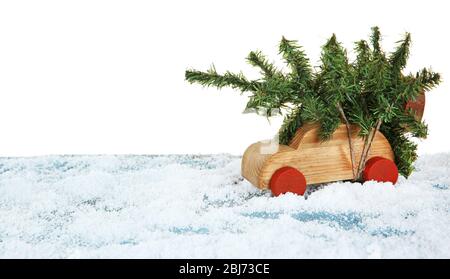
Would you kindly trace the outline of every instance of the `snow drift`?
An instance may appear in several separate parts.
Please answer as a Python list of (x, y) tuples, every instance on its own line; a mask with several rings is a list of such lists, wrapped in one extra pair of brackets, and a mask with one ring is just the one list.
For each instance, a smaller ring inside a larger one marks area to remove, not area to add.
[(450, 153), (422, 156), (416, 164), (417, 171), (407, 180), (402, 177), (395, 187), (388, 183), (334, 183), (313, 189), (304, 197), (287, 194), (273, 199), (268, 192), (261, 192), (240, 177), (240, 157), (225, 155), (198, 156), (190, 155), (146, 156), (52, 156), (28, 158), (0, 158), (0, 258), (229, 258), (431, 258), (450, 258)]

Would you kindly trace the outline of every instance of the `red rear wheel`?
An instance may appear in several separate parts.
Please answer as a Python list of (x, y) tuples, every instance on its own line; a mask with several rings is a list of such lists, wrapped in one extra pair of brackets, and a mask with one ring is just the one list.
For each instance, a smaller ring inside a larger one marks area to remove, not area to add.
[(364, 181), (373, 180), (379, 182), (390, 182), (394, 184), (397, 182), (398, 176), (398, 169), (394, 162), (388, 159), (379, 156), (369, 159), (366, 163), (365, 168), (363, 174)]
[(275, 172), (272, 176), (270, 182), (270, 188), (274, 196), (278, 196), (285, 193), (290, 192), (300, 195), (304, 194), (306, 190), (306, 180), (304, 176), (301, 172), (294, 168), (290, 167), (282, 167)]

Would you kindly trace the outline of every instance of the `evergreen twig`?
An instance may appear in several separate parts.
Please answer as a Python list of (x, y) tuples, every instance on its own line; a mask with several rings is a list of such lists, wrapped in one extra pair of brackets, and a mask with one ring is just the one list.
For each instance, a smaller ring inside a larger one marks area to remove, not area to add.
[(312, 79), (312, 72), (309, 60), (304, 52), (301, 48), (297, 43), (297, 41), (287, 39), (283, 36), (281, 41), (279, 45), (279, 52), (286, 61), (291, 69), (291, 74), (294, 80), (300, 84), (304, 88), (308, 87)]
[(237, 74), (232, 73), (228, 71), (223, 75), (218, 74), (213, 64), (207, 72), (203, 72), (194, 70), (187, 70), (185, 74), (185, 79), (191, 83), (198, 83), (204, 86), (213, 86), (219, 88), (219, 89), (228, 86), (234, 89), (239, 89), (241, 92), (254, 91), (257, 89), (257, 82), (247, 80), (245, 76), (241, 73)]
[(281, 75), (272, 63), (268, 62), (268, 61), (264, 55), (259, 51), (254, 51), (250, 52), (247, 58), (247, 61), (252, 65), (260, 68), (261, 70), (261, 74), (262, 74), (267, 78), (271, 78), (276, 75)]

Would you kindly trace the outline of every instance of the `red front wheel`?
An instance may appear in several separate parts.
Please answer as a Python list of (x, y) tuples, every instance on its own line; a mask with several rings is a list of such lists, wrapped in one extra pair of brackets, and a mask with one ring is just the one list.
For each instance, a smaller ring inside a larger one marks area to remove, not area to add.
[(397, 182), (398, 176), (398, 169), (395, 163), (388, 159), (379, 156), (369, 159), (366, 163), (365, 168), (363, 172), (363, 177), (364, 181), (373, 180), (379, 182), (390, 182), (394, 184)]
[(282, 167), (275, 172), (272, 176), (269, 185), (273, 195), (278, 196), (285, 193), (290, 192), (300, 195), (304, 194), (306, 190), (306, 180), (304, 175), (299, 171), (295, 168), (289, 167)]

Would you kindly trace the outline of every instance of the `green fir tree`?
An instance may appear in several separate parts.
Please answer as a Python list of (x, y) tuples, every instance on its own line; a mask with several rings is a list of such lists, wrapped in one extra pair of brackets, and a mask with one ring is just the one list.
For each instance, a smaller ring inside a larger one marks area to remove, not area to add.
[(186, 70), (185, 77), (187, 81), (217, 88), (231, 87), (249, 95), (249, 100), (245, 109), (264, 110), (267, 117), (271, 116), (272, 109), (278, 109), (286, 115), (279, 131), (280, 144), (289, 144), (298, 129), (306, 122), (320, 123), (320, 138), (327, 141), (341, 123), (345, 124), (350, 135), (352, 127), (359, 127), (359, 135), (364, 139), (364, 146), (359, 165), (355, 165), (355, 161), (351, 138), (349, 140), (353, 170), (355, 180), (360, 179), (373, 140), (377, 131), (381, 131), (391, 144), (399, 171), (403, 176), (408, 177), (413, 170), (413, 164), (417, 157), (416, 151), (417, 145), (410, 140), (414, 137), (424, 139), (427, 135), (427, 126), (424, 122), (417, 120), (412, 110), (406, 110), (405, 105), (408, 101), (416, 99), (421, 92), (429, 91), (440, 83), (440, 75), (428, 69), (424, 69), (414, 74), (403, 74), (408, 59), (412, 36), (407, 32), (392, 53), (386, 54), (381, 47), (381, 35), (378, 27), (373, 27), (369, 42), (362, 40), (355, 43), (356, 60), (349, 61), (346, 50), (333, 34), (322, 47), (319, 68), (313, 69), (302, 47), (295, 41), (282, 38), (279, 47), (279, 52), (289, 68), (289, 72), (285, 73), (276, 67), (259, 51), (251, 51), (247, 58), (247, 62), (260, 70), (261, 78), (256, 80), (249, 80), (241, 73), (226, 72), (219, 75), (213, 65), (208, 71)]

